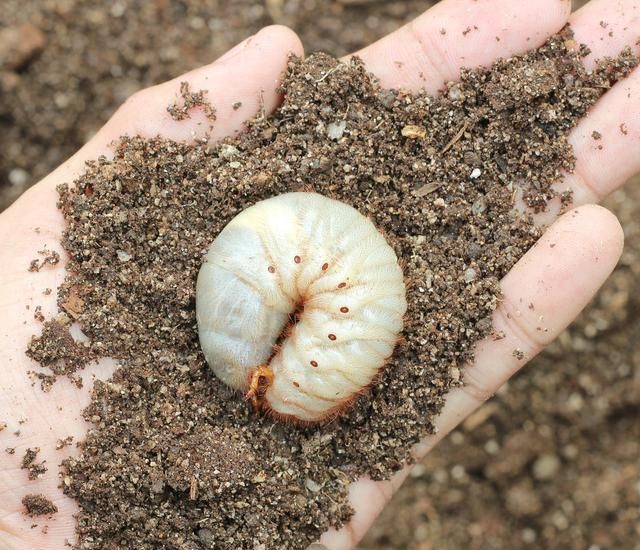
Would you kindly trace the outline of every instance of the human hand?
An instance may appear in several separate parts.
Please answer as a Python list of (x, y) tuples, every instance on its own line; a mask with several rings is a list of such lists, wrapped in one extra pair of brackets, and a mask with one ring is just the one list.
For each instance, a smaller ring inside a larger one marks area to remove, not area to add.
[[(25, 271), (36, 250), (46, 247), (58, 251), (63, 218), (55, 208), (57, 183), (70, 181), (83, 170), (84, 161), (109, 152), (108, 144), (122, 134), (161, 135), (175, 139), (189, 139), (203, 134), (208, 125), (196, 117), (177, 124), (164, 111), (176, 95), (180, 81), (188, 81), (193, 89), (209, 89), (209, 97), (219, 110), (213, 139), (238, 131), (244, 120), (259, 110), (258, 94), (264, 88), (266, 109), (271, 109), (277, 104), (274, 82), (285, 66), (287, 52), (302, 53), (297, 38), (283, 28), (269, 28), (216, 63), (134, 96), (80, 152), (39, 184), (0, 217), (0, 256), (6, 277), (0, 291), (0, 304), (6, 313), (0, 323), (4, 371), (0, 400), (1, 420), (10, 424), (0, 435), (0, 449), (14, 446), (19, 457), (27, 447), (42, 447), (38, 460), (46, 459), (52, 469), (64, 458), (64, 452), (53, 452), (56, 440), (72, 435), (80, 441), (87, 428), (79, 413), (89, 400), (88, 390), (80, 391), (61, 379), (45, 397), (24, 374), (32, 367), (23, 352), (37, 326), (24, 304), (42, 304), (46, 316), (55, 314), (55, 300), (41, 295), (43, 288), (56, 288), (64, 276), (62, 266), (29, 276)], [(424, 453), (483, 401), (524, 363), (511, 357), (513, 349), (523, 349), (529, 359), (571, 321), (609, 274), (618, 258), (623, 238), (614, 217), (598, 207), (583, 207), (579, 217), (564, 216), (502, 282), (506, 300), (494, 319), (498, 330), (503, 329), (509, 337), (499, 342), (484, 342), (480, 346), (475, 367), (467, 373), (467, 388), (452, 392), (438, 424), (441, 433), (425, 442), (418, 452)], [(490, 63), (495, 57), (518, 53), (540, 45), (548, 35), (561, 29), (568, 15), (569, 3), (547, 0), (526, 7), (512, 0), (497, 0), (490, 15), (482, 4), (465, 0), (446, 0), (414, 23), (413, 30), (402, 30), (360, 53), (372, 71), (381, 76), (384, 85), (417, 89), (426, 83), (410, 78), (421, 71), (428, 76), (429, 90), (434, 92), (447, 80), (456, 78), (459, 67)], [(580, 174), (589, 174), (590, 187), (585, 186), (577, 175), (565, 180), (576, 190), (576, 204), (594, 202), (586, 188), (605, 196), (639, 168), (630, 144), (640, 131), (640, 120), (630, 112), (634, 96), (627, 98), (627, 88), (640, 86), (638, 71), (608, 93), (588, 121), (583, 121), (573, 134)], [(25, 472), (15, 472), (16, 458), (0, 453), (0, 490), (5, 497), (0, 510), (0, 534), (10, 548), (57, 548), (73, 536), (75, 503), (60, 494), (53, 474), (27, 485)], [(636, 41), (630, 31), (621, 31), (625, 25), (632, 29), (634, 24), (620, 15), (615, 22), (607, 0), (590, 4), (573, 22), (578, 40), (590, 44), (597, 54), (616, 53), (622, 45)], [(332, 548), (350, 548), (364, 533), (406, 473), (401, 473), (391, 483), (358, 482), (350, 490), (357, 514), (348, 528), (323, 536), (323, 543)], [(48, 494), (60, 509), (47, 534), (28, 528), (32, 522), (20, 514), (22, 497), (26, 492)], [(608, 141), (608, 173), (602, 173), (603, 163), (592, 160), (603, 153), (591, 150), (590, 132), (597, 127)], [(536, 303), (535, 317), (523, 311), (516, 330), (504, 313), (517, 310), (519, 300)], [(420, 43), (427, 36), (435, 37), (433, 47), (442, 47), (449, 53), (432, 58)], [(540, 313), (546, 317), (549, 330), (543, 342), (532, 328)], [(616, 31), (612, 39), (601, 43), (599, 21), (605, 18)], [(91, 375), (108, 376), (111, 367), (104, 363), (84, 374), (89, 389)], [(629, 141), (624, 141), (617, 130), (621, 120), (627, 122)], [(463, 38), (461, 33), (470, 23), (480, 30)], [(244, 108), (236, 113), (230, 106), (240, 98)], [(619, 2), (631, 14), (637, 2)], [(440, 27), (449, 28), (448, 37), (439, 34)], [(392, 62), (405, 62), (401, 70)], [(22, 427), (17, 423), (23, 418), (29, 419)], [(21, 438), (11, 434), (20, 428)], [(553, 250), (544, 243), (557, 243)]]
[[(425, 439), (414, 451), (418, 459), (425, 456), (435, 445), (489, 398), (513, 375), (560, 334), (590, 300), (620, 257), (623, 237), (617, 221), (606, 211), (594, 205), (621, 186), (640, 171), (640, 69), (636, 69), (629, 77), (609, 90), (573, 131), (569, 139), (577, 160), (575, 172), (565, 176), (557, 190), (571, 188), (579, 217), (569, 212), (552, 224), (537, 245), (527, 253), (501, 282), (504, 298), (494, 317), (494, 327), (508, 336), (502, 340), (487, 339), (479, 344), (473, 366), (465, 371), (465, 387), (450, 391), (444, 410), (436, 421), (438, 433)], [(569, 21), (575, 34), (575, 41), (588, 45), (592, 53), (584, 60), (588, 68), (594, 68), (596, 59), (616, 55), (627, 45), (638, 51), (640, 28), (640, 2), (632, 0), (593, 0), (571, 15), (571, 1), (545, 0), (529, 4), (507, 0), (494, 1), (489, 11), (486, 3), (461, 0), (444, 0), (408, 25), (358, 53), (383, 86), (413, 90), (424, 88), (434, 95), (446, 82), (457, 79), (460, 68), (488, 65), (498, 58), (518, 54), (540, 45)], [(389, 482), (361, 481), (352, 485), (350, 495), (356, 514), (347, 528), (325, 534), (321, 540), (328, 548), (339, 550), (351, 548), (361, 539), (407, 476), (411, 468), (405, 468)], [(540, 223), (551, 224), (558, 217), (559, 205), (552, 205), (547, 213), (536, 218)], [(592, 134), (597, 129), (602, 135), (603, 150), (594, 145)], [(539, 318), (544, 318), (549, 332), (538, 332)], [(525, 352), (525, 361), (512, 356), (514, 348)], [(535, 303), (535, 312), (519, 305)], [(626, 126), (626, 135), (619, 130), (623, 122)], [(473, 32), (463, 35), (468, 26), (474, 28)]]
[[(243, 42), (212, 64), (193, 71), (174, 80), (142, 91), (131, 97), (110, 120), (78, 153), (28, 191), (12, 206), (0, 215), (0, 262), (3, 266), (0, 289), (0, 362), (2, 369), (0, 388), (0, 421), (9, 424), (0, 435), (0, 548), (15, 550), (52, 550), (65, 547), (65, 540), (74, 541), (76, 503), (61, 493), (57, 473), (58, 465), (75, 450), (73, 445), (55, 451), (57, 441), (72, 436), (75, 442), (83, 440), (89, 426), (80, 413), (89, 403), (94, 376), (106, 380), (113, 371), (114, 363), (106, 359), (79, 372), (85, 383), (81, 391), (63, 376), (46, 395), (28, 376), (28, 371), (38, 367), (24, 355), (31, 336), (41, 330), (40, 323), (34, 320), (34, 307), (41, 304), (43, 316), (50, 318), (57, 314), (55, 291), (64, 279), (64, 255), (60, 243), (65, 221), (56, 206), (58, 184), (72, 181), (83, 172), (85, 162), (101, 155), (111, 155), (110, 143), (125, 134), (153, 137), (159, 134), (175, 140), (190, 140), (203, 137), (209, 130), (211, 123), (201, 111), (192, 111), (187, 121), (176, 122), (165, 109), (179, 97), (180, 82), (188, 81), (193, 90), (208, 90), (209, 97), (216, 107), (216, 120), (211, 137), (213, 141), (241, 131), (244, 121), (254, 116), (263, 108), (272, 111), (280, 100), (276, 93), (277, 80), (286, 68), (289, 51), (302, 56), (302, 46), (295, 34), (283, 27), (270, 27)], [(51, 520), (24, 517), (21, 500), (27, 494), (45, 494), (60, 509)], [(41, 448), (36, 463), (45, 460), (50, 471), (40, 479), (28, 481), (26, 471), (20, 469), (20, 462), (27, 448)], [(58, 251), (63, 258), (59, 264), (45, 267), (37, 273), (28, 273), (27, 269), (39, 250)], [(4, 452), (6, 448), (16, 449), (14, 456)], [(242, 101), (242, 107), (234, 111), (233, 104)], [(49, 527), (46, 534), (41, 531), (44, 524)], [(44, 296), (45, 288), (54, 291)]]

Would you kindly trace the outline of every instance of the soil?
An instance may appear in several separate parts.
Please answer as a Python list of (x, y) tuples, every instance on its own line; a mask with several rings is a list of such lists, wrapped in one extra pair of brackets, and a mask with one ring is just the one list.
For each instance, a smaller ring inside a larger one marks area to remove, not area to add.
[[(499, 299), (499, 280), (538, 238), (540, 230), (513, 209), (518, 187), (534, 210), (543, 209), (562, 170), (571, 170), (574, 160), (565, 136), (602, 93), (637, 64), (630, 51), (587, 74), (580, 59), (587, 54), (567, 29), (536, 51), (496, 63), (491, 69), (467, 70), (437, 98), (380, 89), (356, 58), (347, 66), (324, 54), (290, 60), (283, 84), (284, 102), (272, 117), (257, 117), (244, 135), (211, 148), (205, 144), (188, 145), (160, 139), (122, 138), (113, 159), (98, 158), (76, 182), (59, 186), (60, 205), (68, 225), (62, 242), (70, 257), (67, 276), (58, 293), (62, 311), (75, 295), (75, 318), (90, 339), (90, 357), (116, 357), (121, 365), (108, 383), (97, 382), (84, 418), (93, 423), (79, 455), (64, 462), (64, 491), (78, 501), (78, 548), (207, 548), (300, 548), (305, 548), (330, 526), (341, 526), (351, 515), (346, 492), (348, 483), (365, 474), (384, 480), (409, 460), (411, 447), (433, 428), (448, 389), (463, 382), (462, 366), (473, 359), (473, 345), (491, 332), (491, 316)], [(402, 340), (378, 382), (347, 412), (329, 425), (301, 427), (279, 423), (252, 413), (245, 402), (215, 379), (199, 351), (194, 311), (196, 275), (209, 242), (241, 209), (271, 195), (308, 188), (312, 180), (316, 191), (353, 205), (369, 216), (384, 233), (405, 265), (408, 311)], [(64, 363), (71, 347), (54, 318), (29, 348), (32, 358), (43, 350), (46, 364)]]
[[(607, 204), (622, 220), (626, 236), (625, 252), (618, 268), (589, 310), (549, 350), (520, 373), (513, 381), (419, 465), (360, 547), (364, 549), (553, 548), (636, 548), (638, 537), (640, 492), (632, 490), (640, 476), (636, 457), (640, 456), (637, 412), (640, 406), (640, 358), (634, 347), (639, 329), (640, 241), (637, 220), (640, 215), (640, 185), (617, 192)], [(135, 2), (110, 4), (72, 0), (54, 2), (4, 0), (0, 21), (2, 29), (17, 28), (29, 22), (42, 32), (46, 41), (40, 46), (37, 33), (23, 34), (27, 59), (18, 70), (0, 66), (0, 210), (84, 143), (128, 95), (139, 88), (176, 76), (190, 68), (206, 63), (273, 18), (292, 25), (302, 36), (308, 51), (324, 50), (337, 56), (364, 46), (426, 9), (431, 1), (308, 2), (284, 0), (279, 14), (274, 1), (268, 10), (262, 0), (170, 2)], [(539, 441), (515, 458), (508, 475), (498, 480), (484, 472), (494, 470), (503, 449), (516, 450), (518, 442), (530, 439)], [(529, 515), (519, 514), (514, 496), (529, 504)], [(0, 43), (11, 36), (0, 32)], [(3, 43), (1, 52), (15, 45)]]
[(196, 92), (191, 92), (188, 82), (182, 82), (180, 86), (180, 92), (181, 102), (172, 104), (166, 108), (173, 119), (178, 121), (190, 118), (190, 111), (195, 107), (202, 107), (207, 118), (212, 122), (216, 119), (214, 106), (206, 99), (207, 90), (200, 90)]
[(640, 333), (640, 286), (640, 235), (637, 220), (640, 213), (640, 181), (636, 180), (605, 203), (621, 217), (626, 237), (625, 251), (618, 267), (592, 304), (563, 335), (420, 463), (363, 542), (360, 549), (457, 550), (464, 547), (473, 550), (540, 549), (638, 549), (640, 517), (640, 422), (640, 357), (636, 343)]
[(31, 517), (42, 516), (46, 515), (50, 516), (58, 512), (57, 506), (46, 497), (43, 495), (36, 495), (30, 494), (23, 497), (22, 503), (25, 507), (25, 514)]
[(48, 470), (44, 462), (38, 463), (34, 463), (40, 450), (39, 448), (28, 448), (22, 460), (21, 468), (29, 470), (28, 476), (29, 480), (35, 480), (43, 476)]
[(365, 46), (417, 16), (434, 2), (427, 0), (330, 0), (190, 0), (186, 2), (175, 0), (119, 0), (107, 3), (96, 0), (65, 0), (46, 2), (39, 0), (3, 0), (0, 12), (0, 167), (0, 212), (28, 187), (51, 171), (83, 145), (106, 121), (120, 104), (137, 90), (174, 78), (196, 67), (209, 63), (248, 36), (273, 23), (285, 24), (297, 30), (309, 51), (324, 51), (339, 57)]
[[(80, 388), (82, 383), (81, 378), (72, 375), (79, 369), (83, 367), (90, 361), (95, 358), (95, 354), (85, 345), (76, 341), (70, 333), (71, 321), (77, 318), (83, 306), (83, 301), (77, 298), (72, 302), (76, 293), (68, 293), (64, 301), (60, 301), (60, 308), (64, 311), (44, 324), (41, 335), (31, 341), (27, 351), (28, 356), (42, 365), (49, 367), (51, 375), (30, 371), (29, 373), (33, 378), (41, 380), (43, 389), (48, 389), (55, 380), (57, 375), (68, 375)], [(39, 319), (44, 320), (44, 316), (39, 312)], [(69, 303), (74, 304), (75, 309), (71, 310)], [(67, 311), (73, 311), (73, 316), (67, 315)]]

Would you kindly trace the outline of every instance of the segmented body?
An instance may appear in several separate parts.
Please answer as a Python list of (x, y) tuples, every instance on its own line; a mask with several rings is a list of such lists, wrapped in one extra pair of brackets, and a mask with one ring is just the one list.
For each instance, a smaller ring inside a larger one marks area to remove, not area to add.
[[(200, 342), (207, 361), (221, 380), (230, 386), (251, 394), (258, 405), (278, 415), (308, 422), (320, 421), (334, 415), (370, 384), (392, 353), (402, 328), (406, 305), (403, 275), (394, 251), (369, 219), (350, 206), (315, 193), (289, 193), (259, 202), (237, 215), (212, 243), (198, 277), (196, 305)], [(260, 369), (267, 369), (270, 375), (255, 382)]]

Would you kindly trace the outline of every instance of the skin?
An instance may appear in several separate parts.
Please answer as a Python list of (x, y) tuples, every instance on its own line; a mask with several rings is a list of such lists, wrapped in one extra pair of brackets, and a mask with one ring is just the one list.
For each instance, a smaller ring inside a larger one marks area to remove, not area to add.
[[(56, 440), (71, 435), (81, 441), (88, 427), (79, 414), (88, 403), (93, 376), (107, 378), (114, 367), (107, 360), (84, 372), (85, 388), (81, 391), (61, 379), (45, 397), (24, 373), (37, 367), (23, 355), (30, 336), (40, 328), (33, 318), (33, 307), (41, 304), (46, 317), (55, 314), (55, 294), (43, 295), (44, 288), (56, 288), (64, 278), (63, 263), (35, 274), (27, 273), (28, 264), (45, 247), (62, 252), (59, 243), (64, 221), (56, 208), (56, 184), (70, 181), (81, 172), (84, 162), (101, 154), (110, 155), (109, 143), (124, 133), (185, 139), (203, 136), (208, 126), (201, 113), (181, 122), (173, 121), (164, 109), (177, 98), (180, 81), (189, 81), (193, 90), (206, 89), (219, 112), (212, 139), (242, 131), (242, 121), (260, 110), (260, 90), (264, 90), (264, 108), (270, 112), (280, 99), (274, 91), (289, 52), (303, 54), (299, 39), (284, 27), (269, 27), (236, 47), (216, 62), (132, 96), (82, 150), (27, 192), (0, 217), (0, 261), (2, 277), (0, 287), (0, 363), (2, 370), (0, 393), (0, 419), (9, 425), (0, 435), (0, 549), (55, 550), (64, 548), (65, 539), (73, 540), (76, 503), (65, 497), (57, 486), (56, 465), (75, 448), (54, 451)], [(622, 251), (623, 233), (614, 215), (593, 204), (619, 187), (640, 169), (640, 68), (628, 78), (610, 90), (570, 135), (578, 160), (576, 171), (561, 184), (574, 190), (577, 208), (552, 223), (538, 244), (527, 253), (501, 283), (505, 298), (495, 315), (495, 327), (506, 332), (505, 340), (480, 342), (475, 363), (466, 370), (466, 387), (452, 392), (437, 422), (439, 433), (424, 440), (415, 453), (421, 458), (561, 332), (583, 308), (612, 271)], [(570, 19), (579, 41), (588, 44), (595, 53), (585, 61), (591, 65), (596, 57), (616, 54), (625, 44), (635, 48), (640, 30), (640, 0), (594, 0), (571, 16), (569, 0), (539, 0), (531, 3), (518, 0), (444, 0), (415, 21), (359, 53), (384, 85), (436, 92), (445, 81), (455, 79), (460, 68), (488, 64), (497, 57), (521, 53), (540, 44)], [(364, 479), (351, 486), (350, 495), (356, 513), (348, 527), (323, 534), (322, 543), (333, 550), (346, 550), (356, 545), (408, 473), (405, 469), (388, 482), (377, 483)], [(59, 506), (59, 513), (51, 520), (37, 522), (49, 526), (48, 535), (30, 527), (33, 521), (21, 515), (21, 498), (28, 493), (45, 493)], [(42, 479), (28, 483), (26, 472), (19, 469), (19, 460), (30, 445), (43, 448), (37, 460), (46, 460), (51, 471)], [(595, 129), (602, 134), (603, 151), (595, 149), (591, 135)], [(541, 315), (548, 332), (536, 331)], [(514, 348), (525, 353), (522, 361), (512, 356)], [(6, 447), (16, 447), (15, 457), (3, 452)], [(242, 108), (234, 112), (232, 104), (242, 100)], [(627, 136), (618, 131), (623, 121), (627, 127)], [(463, 37), (466, 27), (474, 29)], [(525, 306), (534, 303), (535, 312)], [(553, 222), (551, 213), (544, 221)]]

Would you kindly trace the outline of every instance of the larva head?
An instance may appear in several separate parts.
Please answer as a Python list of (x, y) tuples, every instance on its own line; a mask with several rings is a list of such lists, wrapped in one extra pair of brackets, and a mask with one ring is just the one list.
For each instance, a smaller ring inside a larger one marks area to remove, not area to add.
[(272, 411), (275, 416), (306, 422), (318, 422), (334, 416), (369, 386), (392, 353), (402, 328), (406, 305), (403, 275), (394, 251), (371, 222), (350, 206), (314, 193), (288, 193), (258, 203), (237, 215), (212, 243), (198, 277), (196, 305), (200, 342), (207, 361), (223, 382), (246, 393), (257, 407)]

